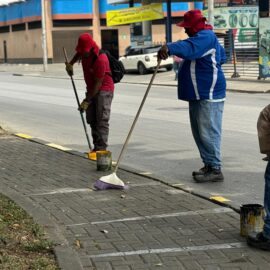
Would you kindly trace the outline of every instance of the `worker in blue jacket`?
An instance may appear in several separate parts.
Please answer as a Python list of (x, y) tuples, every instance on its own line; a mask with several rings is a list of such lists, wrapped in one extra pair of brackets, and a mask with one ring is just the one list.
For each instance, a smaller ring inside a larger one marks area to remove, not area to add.
[(226, 92), (226, 81), (222, 70), (221, 65), (226, 62), (226, 58), (224, 49), (220, 44), (215, 34), (212, 30), (212, 26), (207, 23), (200, 10), (190, 10), (184, 14), (184, 20), (177, 25), (185, 28), (185, 31), (189, 38), (184, 40), (166, 44), (162, 46), (158, 53), (159, 59), (166, 59), (170, 55), (176, 55), (184, 60), (178, 73), (178, 98), (189, 102), (189, 111), (192, 133), (204, 165), (201, 169), (192, 173), (194, 180), (199, 183), (206, 182), (214, 182), (223, 181), (224, 177), (221, 170), (221, 144), (222, 122), (223, 111)]

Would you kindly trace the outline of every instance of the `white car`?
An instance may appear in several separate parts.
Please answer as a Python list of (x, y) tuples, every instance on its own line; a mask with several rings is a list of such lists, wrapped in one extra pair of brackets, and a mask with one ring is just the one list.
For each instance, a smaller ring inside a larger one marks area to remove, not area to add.
[[(119, 59), (122, 63), (126, 72), (129, 71), (138, 71), (141, 75), (145, 74), (150, 70), (154, 70), (157, 65), (157, 54), (158, 50), (162, 47), (159, 44), (158, 46), (138, 47), (132, 47), (128, 49), (125, 55), (119, 58)], [(162, 60), (160, 68), (166, 68), (167, 70), (168, 71), (172, 70), (173, 66), (173, 61), (172, 57), (167, 58), (169, 59), (163, 60)]]

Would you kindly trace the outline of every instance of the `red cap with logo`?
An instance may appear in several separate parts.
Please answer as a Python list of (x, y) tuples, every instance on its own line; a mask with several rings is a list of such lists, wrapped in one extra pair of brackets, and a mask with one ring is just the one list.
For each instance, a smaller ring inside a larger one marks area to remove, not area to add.
[(177, 26), (187, 28), (191, 28), (195, 26), (199, 23), (207, 21), (206, 20), (206, 19), (202, 14), (200, 10), (196, 9), (195, 10), (191, 10), (185, 13), (184, 16), (184, 20), (181, 22), (177, 24)]

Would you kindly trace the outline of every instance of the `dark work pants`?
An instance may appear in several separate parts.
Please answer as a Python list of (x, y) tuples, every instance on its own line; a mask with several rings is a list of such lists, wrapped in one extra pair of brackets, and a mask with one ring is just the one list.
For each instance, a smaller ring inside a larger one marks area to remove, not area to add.
[(113, 92), (109, 91), (99, 91), (97, 95), (93, 98), (86, 112), (86, 116), (87, 122), (90, 126), (94, 145), (94, 150), (106, 150), (108, 145), (109, 125), (110, 113), (111, 109), (111, 105), (113, 97)]

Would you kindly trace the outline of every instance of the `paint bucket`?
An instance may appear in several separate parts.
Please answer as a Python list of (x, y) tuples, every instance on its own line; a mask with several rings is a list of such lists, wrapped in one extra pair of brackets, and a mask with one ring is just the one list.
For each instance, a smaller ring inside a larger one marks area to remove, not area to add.
[(112, 164), (112, 156), (111, 152), (106, 150), (101, 150), (103, 151), (96, 151), (97, 169), (99, 171), (107, 171), (111, 170)]
[(263, 230), (264, 220), (263, 221), (264, 215), (264, 208), (262, 205), (258, 204), (245, 204), (247, 205), (242, 205), (240, 208), (240, 235), (243, 236), (247, 236), (251, 233), (253, 232), (258, 233), (262, 231)]

